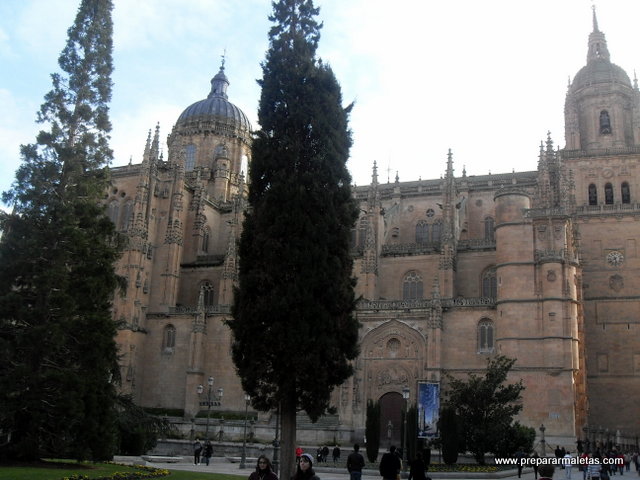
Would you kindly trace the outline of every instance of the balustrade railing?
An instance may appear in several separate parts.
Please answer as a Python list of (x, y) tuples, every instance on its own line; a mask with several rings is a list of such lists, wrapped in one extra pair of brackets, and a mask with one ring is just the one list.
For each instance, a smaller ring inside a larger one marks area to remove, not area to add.
[(570, 250), (566, 249), (562, 249), (558, 250), (535, 250), (535, 261), (538, 262), (566, 262), (564, 261), (572, 262), (576, 260), (575, 256), (573, 254)]
[[(169, 307), (169, 314), (195, 315), (195, 314), (199, 313), (196, 306), (177, 306), (175, 307)], [(227, 314), (231, 312), (231, 305), (210, 305), (204, 307), (204, 313), (209, 314)]]
[(382, 246), (382, 256), (399, 256), (422, 255), (426, 254), (439, 253), (440, 249), (440, 242), (430, 242), (428, 243), (418, 243), (396, 244), (387, 244)]
[(609, 214), (617, 212), (623, 213), (630, 212), (640, 212), (640, 203), (634, 203), (622, 204), (619, 203), (615, 204), (591, 205), (584, 205), (576, 207), (576, 214)]
[[(419, 309), (427, 309), (434, 306), (432, 299), (419, 299), (417, 300), (360, 300), (357, 305), (357, 310), (396, 310)], [(467, 307), (495, 307), (497, 299), (489, 297), (479, 297), (475, 298), (467, 297), (459, 297), (457, 298), (449, 298), (441, 299), (439, 303), (444, 308)]]
[(457, 245), (458, 250), (495, 249), (496, 245), (495, 239), (474, 238), (476, 239), (460, 240)]

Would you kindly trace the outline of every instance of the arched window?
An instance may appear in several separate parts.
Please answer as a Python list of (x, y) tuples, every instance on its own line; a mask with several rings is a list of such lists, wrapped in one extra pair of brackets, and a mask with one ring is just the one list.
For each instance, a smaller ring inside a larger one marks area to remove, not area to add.
[(600, 113), (599, 121), (600, 125), (600, 133), (603, 134), (611, 134), (611, 127), (610, 118), (608, 113), (606, 110), (602, 110)]
[(478, 324), (478, 348), (478, 353), (492, 353), (494, 350), (494, 326), (492, 321), (488, 319), (482, 319)]
[(431, 241), (435, 243), (440, 242), (441, 238), (442, 229), (442, 225), (440, 221), (439, 220), (435, 222), (434, 222), (432, 226), (431, 239)]
[(423, 282), (421, 276), (415, 271), (411, 271), (406, 274), (403, 280), (403, 300), (417, 300), (423, 298)]
[(497, 292), (496, 271), (493, 267), (492, 268), (485, 270), (482, 276), (482, 297), (495, 298), (497, 297)]
[(204, 230), (202, 240), (201, 249), (203, 253), (207, 253), (209, 250), (210, 230), (207, 226)]
[(623, 204), (629, 204), (630, 202), (630, 190), (629, 185), (626, 181), (621, 184), (621, 199)]
[(604, 188), (605, 192), (605, 204), (613, 204), (614, 202), (613, 192), (613, 188), (611, 183), (606, 183)]
[(241, 157), (241, 162), (240, 171), (244, 176), (246, 178), (248, 177), (249, 159), (249, 157), (245, 154), (244, 153)]
[(173, 353), (175, 347), (176, 339), (176, 328), (171, 324), (169, 324), (164, 327), (163, 335), (162, 348), (163, 353)]
[(597, 193), (597, 189), (595, 185), (596, 184), (590, 184), (588, 188), (588, 199), (589, 205), (596, 205), (598, 204)]
[(210, 307), (215, 305), (215, 293), (213, 283), (206, 281), (201, 284), (201, 289), (204, 293), (204, 307)]
[(429, 225), (424, 221), (420, 221), (416, 226), (416, 243), (421, 244), (427, 243), (429, 240)]
[(350, 245), (352, 249), (355, 249), (357, 245), (357, 231), (354, 227), (352, 230), (351, 228), (351, 240)]
[(484, 221), (484, 231), (485, 229), (484, 236), (485, 240), (492, 242), (495, 241), (495, 222), (493, 218), (491, 217), (486, 217)]
[(214, 152), (214, 157), (217, 158), (227, 158), (229, 157), (227, 145), (223, 143), (217, 145)]
[(119, 202), (116, 200), (114, 200), (110, 202), (108, 207), (107, 214), (110, 219), (114, 225), (117, 225), (118, 218), (119, 212)]
[(129, 226), (130, 221), (133, 214), (133, 203), (130, 199), (125, 203), (122, 214), (120, 218), (120, 224), (119, 226), (120, 230), (127, 230)]
[(186, 146), (185, 151), (185, 171), (193, 171), (195, 167), (196, 159), (196, 146), (192, 144)]

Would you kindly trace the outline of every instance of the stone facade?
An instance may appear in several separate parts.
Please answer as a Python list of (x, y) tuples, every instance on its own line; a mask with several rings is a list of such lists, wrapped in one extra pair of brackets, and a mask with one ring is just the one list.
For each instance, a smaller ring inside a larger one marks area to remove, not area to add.
[[(403, 386), (408, 386), (415, 400), (419, 381), (441, 382), (446, 390), (445, 374), (458, 375), (482, 371), (489, 356), (499, 353), (518, 359), (510, 380), (523, 379), (525, 387), (520, 423), (536, 428), (545, 424), (547, 443), (572, 448), (577, 439), (631, 443), (640, 430), (638, 395), (640, 391), (640, 262), (637, 243), (640, 236), (640, 90), (621, 68), (611, 63), (604, 34), (599, 31), (594, 12), (593, 30), (589, 37), (587, 65), (577, 73), (566, 94), (566, 149), (556, 149), (550, 136), (540, 147), (538, 171), (476, 176), (454, 175), (454, 156), (449, 152), (441, 179), (380, 184), (374, 162), (371, 184), (353, 189), (362, 213), (353, 230), (354, 274), (358, 280), (361, 355), (355, 362), (355, 375), (334, 391), (332, 399), (339, 413), (333, 428), (350, 431), (352, 440), (362, 441), (367, 399), (383, 401), (384, 424), (393, 419)], [(158, 129), (148, 138), (142, 163), (113, 169), (113, 187), (107, 200), (111, 217), (130, 240), (118, 270), (130, 281), (125, 296), (114, 301), (114, 318), (120, 322), (119, 340), (124, 388), (143, 406), (180, 410), (187, 419), (203, 409), (209, 375), (215, 378), (212, 392), (225, 389), (221, 405), (211, 406), (211, 412), (244, 412), (243, 393), (230, 358), (231, 335), (227, 326), (237, 265), (236, 246), (248, 189), (244, 177), (250, 157), (251, 127), (244, 114), (227, 99), (228, 80), (223, 67), (213, 79), (209, 97), (185, 109), (168, 138), (168, 159), (160, 155)], [(260, 414), (258, 423), (272, 423), (271, 415)], [(398, 420), (389, 435), (399, 437)], [(197, 394), (197, 385), (205, 385), (205, 396)]]

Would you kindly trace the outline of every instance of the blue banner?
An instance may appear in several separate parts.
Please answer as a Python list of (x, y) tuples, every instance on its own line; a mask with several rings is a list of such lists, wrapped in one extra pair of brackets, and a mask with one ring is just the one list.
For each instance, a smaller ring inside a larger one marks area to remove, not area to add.
[(440, 384), (433, 382), (418, 382), (418, 438), (433, 439), (439, 437), (439, 433), (437, 428), (437, 424), (439, 419), (440, 397)]

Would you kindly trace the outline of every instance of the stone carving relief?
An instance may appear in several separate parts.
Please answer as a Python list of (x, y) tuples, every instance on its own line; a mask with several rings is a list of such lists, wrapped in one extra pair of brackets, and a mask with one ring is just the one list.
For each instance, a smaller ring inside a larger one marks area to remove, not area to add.
[(380, 388), (381, 387), (389, 385), (399, 385), (403, 386), (409, 383), (409, 375), (404, 369), (404, 368), (392, 366), (384, 369), (378, 372), (376, 376), (376, 386)]
[(541, 226), (537, 227), (537, 236), (539, 241), (545, 241), (547, 238), (547, 230), (546, 226)]
[(554, 237), (556, 240), (560, 240), (562, 237), (563, 228), (561, 226), (558, 226), (554, 227)]
[(617, 292), (621, 291), (624, 287), (624, 281), (623, 277), (617, 274), (612, 276), (609, 279), (609, 287), (616, 292)]
[(427, 337), (418, 330), (417, 326), (424, 326), (414, 318), (404, 319), (416, 324), (412, 326), (396, 318), (388, 320), (365, 334), (362, 339), (362, 370), (357, 374), (358, 380), (353, 382), (353, 403), (361, 408), (366, 402), (367, 398), (374, 398), (386, 391), (399, 391), (405, 385), (416, 380), (424, 370), (427, 356)]
[(553, 270), (548, 270), (547, 273), (547, 281), (552, 282), (554, 282), (556, 279), (556, 272)]

